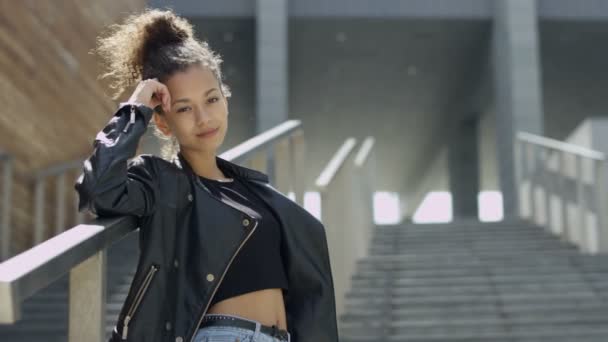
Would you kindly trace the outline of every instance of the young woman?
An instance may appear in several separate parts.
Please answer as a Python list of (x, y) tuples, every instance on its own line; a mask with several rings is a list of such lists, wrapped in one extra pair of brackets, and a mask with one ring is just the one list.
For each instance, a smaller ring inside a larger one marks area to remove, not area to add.
[[(222, 159), (215, 154), (227, 134), (229, 89), (223, 82), (220, 69), (221, 59), (207, 44), (194, 38), (192, 25), (169, 10), (148, 10), (128, 17), (124, 23), (112, 26), (109, 35), (99, 39), (97, 50), (109, 69), (102, 77), (113, 77), (116, 97), (130, 85), (137, 85), (129, 100), (121, 104), (108, 123), (97, 135), (93, 145), (94, 151), (84, 163), (83, 172), (75, 184), (80, 199), (79, 210), (89, 209), (98, 216), (134, 215), (140, 230), (140, 254), (136, 273), (109, 341), (181, 342), (248, 341), (336, 342), (338, 338), (333, 284), (324, 226), (305, 210), (270, 185), (266, 174)], [(149, 124), (153, 125), (157, 136), (166, 140), (161, 157), (145, 154), (134, 156), (138, 142)]]

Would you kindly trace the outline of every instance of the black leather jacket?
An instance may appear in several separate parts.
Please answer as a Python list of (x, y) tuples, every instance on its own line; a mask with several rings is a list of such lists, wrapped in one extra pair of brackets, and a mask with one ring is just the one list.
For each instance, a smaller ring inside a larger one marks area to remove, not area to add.
[[(89, 209), (98, 216), (121, 215), (135, 215), (138, 223), (140, 255), (135, 275), (109, 341), (154, 342), (189, 342), (193, 340), (198, 326), (232, 261), (256, 229), (258, 222), (250, 209), (225, 197), (217, 197), (207, 190), (202, 198), (194, 198), (194, 188), (198, 179), (181, 154), (171, 162), (149, 154), (134, 156), (140, 138), (145, 131), (153, 113), (149, 107), (139, 104), (123, 103), (95, 139), (93, 153), (84, 163), (83, 172), (74, 185), (79, 195), (79, 210)], [(239, 177), (273, 209), (279, 219), (282, 235), (281, 251), (287, 275), (289, 289), (284, 291), (288, 330), (294, 342), (336, 342), (338, 338), (334, 291), (325, 231), (323, 224), (300, 206), (271, 186), (266, 174), (225, 160), (217, 156), (218, 167), (228, 176)], [(194, 200), (203, 202), (207, 212), (194, 214)]]

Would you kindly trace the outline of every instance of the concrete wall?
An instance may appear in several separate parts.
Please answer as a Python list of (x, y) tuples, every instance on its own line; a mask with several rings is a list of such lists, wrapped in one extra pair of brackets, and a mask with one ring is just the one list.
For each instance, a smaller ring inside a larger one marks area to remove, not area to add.
[(448, 167), (448, 152), (447, 148), (441, 148), (438, 153), (428, 157), (432, 159), (432, 163), (430, 164), (426, 174), (419, 181), (418, 187), (416, 191), (400, 194), (400, 208), (402, 219), (411, 218), (427, 193), (432, 192), (450, 191)]
[[(309, 159), (313, 170), (320, 170), (343, 141), (350, 135), (360, 139), (368, 135), (375, 135), (378, 166), (377, 189), (393, 191), (409, 186), (413, 191), (417, 186), (417, 175), (425, 173), (436, 147), (444, 143), (445, 136), (438, 130), (443, 126), (442, 115), (458, 115), (460, 97), (454, 95), (470, 83), (463, 84), (473, 73), (469, 67), (471, 51), (476, 49), (486, 28), (483, 22), (457, 21), (432, 22), (428, 21), (378, 20), (359, 20), (292, 19), (290, 29), (290, 118), (302, 119), (309, 143)], [(377, 41), (387, 42), (383, 48), (378, 48)]]
[(496, 123), (495, 112), (492, 110), (487, 110), (480, 119), (479, 132), (479, 137), (480, 181), (480, 191), (499, 191), (498, 172), (498, 167), (496, 157)]
[[(461, 19), (482, 18), (489, 19), (493, 16), (492, 7), (494, 0), (378, 0), (374, 1), (366, 0), (290, 0), (289, 5), (289, 14), (296, 17), (369, 18), (373, 17), (382, 18), (457, 18)], [(212, 2), (208, 1), (188, 0), (175, 1), (171, 0), (151, 0), (150, 4), (155, 7), (171, 7), (182, 13), (192, 16), (243, 17), (255, 17), (256, 0), (227, 0)], [(594, 20), (608, 18), (608, 3), (603, 0), (538, 0), (538, 9), (541, 17), (559, 19)]]
[(605, 71), (608, 58), (608, 46), (602, 42), (608, 41), (608, 22), (584, 22), (542, 21), (540, 25), (540, 40), (542, 61), (543, 99), (545, 110), (545, 131), (547, 136), (562, 140), (568, 136), (586, 117), (608, 116), (608, 97), (605, 92), (608, 87), (608, 78)]

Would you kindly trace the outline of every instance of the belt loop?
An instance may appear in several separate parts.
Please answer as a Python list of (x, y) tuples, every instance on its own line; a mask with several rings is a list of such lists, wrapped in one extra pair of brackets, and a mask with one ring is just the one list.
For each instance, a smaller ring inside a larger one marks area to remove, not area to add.
[(255, 335), (257, 336), (259, 333), (261, 329), (261, 323), (257, 321), (254, 323), (256, 324)]

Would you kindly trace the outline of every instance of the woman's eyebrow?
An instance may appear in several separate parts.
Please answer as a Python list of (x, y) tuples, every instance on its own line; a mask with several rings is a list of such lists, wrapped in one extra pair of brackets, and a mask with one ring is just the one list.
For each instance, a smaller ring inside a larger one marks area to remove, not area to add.
[(189, 99), (187, 98), (181, 98), (183, 99), (179, 99), (172, 102), (172, 105), (174, 105), (179, 102), (189, 102)]
[[(172, 106), (173, 105), (179, 102), (189, 102), (189, 99), (187, 98), (181, 98), (183, 99), (179, 99), (172, 102)], [(215, 90), (217, 90), (217, 88), (212, 88), (208, 90), (207, 90), (204, 95), (206, 96), (210, 93)]]
[(213, 91), (218, 89), (216, 88), (212, 88), (208, 90), (205, 94), (205, 96), (212, 92)]

